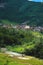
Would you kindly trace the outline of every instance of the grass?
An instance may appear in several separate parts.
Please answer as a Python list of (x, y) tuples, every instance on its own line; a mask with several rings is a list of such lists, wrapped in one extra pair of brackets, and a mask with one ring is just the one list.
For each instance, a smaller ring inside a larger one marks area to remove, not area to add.
[[(43, 65), (43, 60), (42, 60), (35, 58), (34, 57), (28, 60), (24, 60), (18, 59), (18, 58), (14, 56), (15, 57), (11, 57), (3, 53), (0, 53), (0, 65)], [(31, 56), (26, 56), (29, 58)]]
[(7, 49), (10, 51), (20, 52), (24, 51), (24, 47), (19, 45), (13, 47), (11, 46), (7, 46)]
[(16, 22), (12, 22), (8, 20), (2, 20), (1, 19), (2, 23), (7, 24), (11, 24), (16, 25), (17, 23)]
[(10, 51), (13, 51), (21, 53), (25, 51), (25, 49), (29, 49), (34, 48), (35, 44), (30, 44), (32, 45), (26, 44), (22, 45), (18, 45), (14, 46), (9, 46), (5, 47)]

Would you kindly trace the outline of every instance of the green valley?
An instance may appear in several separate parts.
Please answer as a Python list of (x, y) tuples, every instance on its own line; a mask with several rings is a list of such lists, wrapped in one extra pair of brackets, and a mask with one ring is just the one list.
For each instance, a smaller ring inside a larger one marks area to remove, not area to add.
[(40, 2), (36, 2), (25, 0), (0, 0), (0, 65), (43, 65), (43, 1), (42, 3)]

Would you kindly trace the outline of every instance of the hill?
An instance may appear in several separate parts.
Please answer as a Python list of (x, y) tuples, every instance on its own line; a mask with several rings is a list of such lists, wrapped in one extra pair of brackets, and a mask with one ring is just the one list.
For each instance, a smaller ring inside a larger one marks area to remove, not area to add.
[[(18, 24), (18, 23), (20, 24), (20, 23), (22, 23), (22, 22), (27, 22), (27, 24), (34, 26), (33, 25), (40, 25), (40, 26), (43, 26), (43, 3), (31, 2), (27, 0), (3, 0), (2, 2), (0, 1), (0, 3), (2, 3), (2, 5), (0, 5), (0, 22), (7, 23), (8, 22), (9, 23), (9, 22), (12, 23), (13, 22)], [(2, 5), (4, 5), (2, 6)], [(4, 4), (3, 3), (4, 3)], [(3, 6), (4, 6), (4, 7)], [(4, 20), (4, 21), (3, 21)], [(27, 21), (28, 21), (28, 22)]]
[(36, 57), (43, 58), (43, 33), (36, 32), (29, 30), (23, 30), (19, 29), (21, 30), (16, 29), (18, 30), (11, 28), (6, 28), (0, 27), (0, 50), (1, 52), (1, 48), (5, 48), (5, 47), (9, 50), (15, 52), (23, 53), (27, 55), (31, 55)]

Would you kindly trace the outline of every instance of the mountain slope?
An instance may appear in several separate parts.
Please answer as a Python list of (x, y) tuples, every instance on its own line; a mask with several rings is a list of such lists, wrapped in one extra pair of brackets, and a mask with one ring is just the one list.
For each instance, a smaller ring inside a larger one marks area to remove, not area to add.
[(5, 7), (0, 7), (0, 21), (3, 22), (2, 20), (8, 20), (10, 22), (14, 22), (18, 23), (27, 22), (28, 20), (28, 24), (31, 25), (39, 25), (43, 26), (43, 3), (36, 3), (38, 2), (34, 3), (36, 2), (30, 2), (26, 0), (5, 0), (4, 3), (7, 3), (3, 6)]

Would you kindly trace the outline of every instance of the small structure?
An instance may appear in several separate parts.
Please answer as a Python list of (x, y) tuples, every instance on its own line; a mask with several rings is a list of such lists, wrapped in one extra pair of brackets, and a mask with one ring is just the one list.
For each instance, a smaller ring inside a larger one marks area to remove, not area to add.
[(20, 24), (22, 25), (17, 25), (16, 29), (17, 28), (18, 29), (22, 29), (27, 30), (28, 29), (29, 31), (30, 27), (29, 25)]
[(27, 25), (23, 28), (27, 29), (30, 29), (30, 26)]
[(42, 29), (43, 32), (43, 27), (37, 26), (39, 27), (34, 27), (33, 31), (34, 30), (35, 31), (39, 31), (39, 33)]

